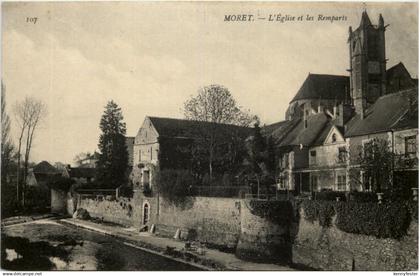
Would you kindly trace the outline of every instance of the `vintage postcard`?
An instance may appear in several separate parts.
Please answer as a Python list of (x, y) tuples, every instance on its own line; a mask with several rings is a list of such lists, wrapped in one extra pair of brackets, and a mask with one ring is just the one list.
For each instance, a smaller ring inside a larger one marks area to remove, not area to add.
[(283, 271), (394, 271), (394, 275), (418, 275), (418, 2), (412, 2), (125, 2), (2, 2), (1, 157), (1, 267), (3, 275), (40, 275), (46, 271)]

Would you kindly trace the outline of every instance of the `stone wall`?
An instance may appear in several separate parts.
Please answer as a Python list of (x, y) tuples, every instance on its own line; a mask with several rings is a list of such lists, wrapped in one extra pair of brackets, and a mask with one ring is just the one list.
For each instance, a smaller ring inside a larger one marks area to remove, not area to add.
[(189, 230), (192, 239), (196, 239), (206, 243), (231, 248), (235, 248), (240, 234), (240, 200), (231, 198), (199, 197), (194, 197), (187, 200), (184, 208), (175, 206), (162, 199), (159, 202), (159, 214), (156, 221), (158, 232), (160, 228), (165, 228), (175, 234), (174, 230), (181, 229), (186, 235)]
[(59, 190), (55, 189), (51, 189), (51, 212), (60, 214), (66, 212), (66, 192), (64, 191)]
[(133, 226), (139, 229), (144, 226), (144, 205), (148, 204), (148, 226), (155, 224), (156, 230), (160, 235), (173, 237), (179, 228), (181, 231), (181, 238), (188, 238), (223, 247), (235, 248), (239, 238), (240, 232), (240, 199), (226, 198), (201, 197), (187, 198), (186, 203), (182, 208), (171, 204), (161, 197), (156, 196), (152, 197), (146, 197), (139, 191), (135, 191), (133, 199), (121, 198), (117, 200), (101, 200), (85, 198), (80, 200), (77, 208), (83, 208), (87, 210), (92, 217), (124, 225)]
[[(253, 214), (249, 200), (242, 200), (241, 205), (241, 232), (239, 242), (236, 249), (236, 255), (242, 259), (260, 262), (272, 262), (288, 264), (291, 262), (292, 252), (292, 246), (290, 236), (291, 228), (291, 224), (288, 223), (282, 224), (275, 223), (267, 219)], [(279, 202), (272, 202), (273, 205)]]
[(410, 226), (407, 235), (400, 240), (388, 239), (380, 239), (373, 236), (362, 235), (347, 233), (340, 230), (334, 226), (326, 228), (320, 226), (318, 222), (311, 223), (303, 218), (303, 212), (301, 209), (301, 217), (298, 229), (298, 233), (293, 248), (293, 262), (318, 269), (327, 270), (395, 270), (399, 271), (404, 270), (418, 270), (418, 221), (413, 221)]
[(126, 198), (121, 197), (114, 200), (88, 198), (84, 198), (79, 200), (77, 208), (82, 208), (86, 209), (89, 213), (91, 217), (96, 218), (102, 219), (106, 221), (129, 226), (135, 225), (138, 220), (140, 215), (136, 209), (132, 199)]

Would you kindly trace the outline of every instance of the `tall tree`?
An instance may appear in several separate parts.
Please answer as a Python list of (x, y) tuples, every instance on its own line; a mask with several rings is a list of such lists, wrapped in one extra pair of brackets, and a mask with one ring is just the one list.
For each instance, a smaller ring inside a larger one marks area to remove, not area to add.
[(9, 171), (9, 166), (12, 161), (12, 158), (14, 147), (10, 139), (10, 119), (6, 111), (6, 101), (5, 94), (6, 92), (3, 83), (1, 83), (1, 179), (2, 183), (6, 183), (6, 181)]
[[(28, 171), (29, 159), (35, 132), (39, 124), (46, 115), (47, 110), (45, 104), (40, 100), (33, 97), (25, 97), (25, 99), (20, 102), (15, 103), (14, 107), (14, 111), (16, 123), (19, 129), (18, 147), (17, 156), (17, 199), (21, 196), (23, 205), (24, 203), (24, 194), (25, 188), (24, 181), (21, 184), (21, 175), (25, 181)], [(24, 157), (24, 168), (23, 173), (21, 166), (23, 145), (25, 146)], [(19, 194), (19, 186), (22, 185), (21, 191)]]
[(100, 151), (97, 169), (97, 179), (102, 187), (111, 188), (116, 188), (127, 182), (126, 176), (126, 172), (128, 168), (128, 153), (125, 141), (126, 125), (123, 121), (123, 116), (120, 107), (111, 99), (106, 106), (100, 122), (100, 128), (102, 132), (99, 138), (99, 151)]
[(270, 185), (275, 184), (275, 157), (274, 144), (271, 137), (266, 138), (261, 134), (261, 130), (257, 122), (254, 126), (254, 134), (247, 139), (247, 151), (248, 153), (245, 159), (244, 166), (245, 164), (245, 173), (249, 181), (257, 184), (257, 194), (260, 194), (260, 188), (263, 186), (268, 194)]
[(202, 122), (209, 122), (213, 124), (203, 124), (201, 128), (195, 131), (199, 132), (200, 141), (196, 141), (197, 146), (202, 149), (207, 159), (209, 177), (212, 179), (215, 160), (219, 158), (217, 148), (222, 144), (226, 143), (226, 134), (220, 126), (220, 124), (231, 124), (246, 127), (250, 126), (256, 117), (249, 114), (249, 112), (242, 110), (226, 87), (214, 84), (201, 88), (198, 92), (198, 96), (193, 96), (184, 103), (184, 114), (187, 119)]

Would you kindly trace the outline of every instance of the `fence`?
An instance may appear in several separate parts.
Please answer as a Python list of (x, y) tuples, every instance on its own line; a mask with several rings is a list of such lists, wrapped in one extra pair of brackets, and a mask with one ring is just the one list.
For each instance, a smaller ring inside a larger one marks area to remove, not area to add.
[(76, 191), (81, 199), (84, 198), (89, 198), (104, 199), (105, 197), (118, 198), (119, 196), (119, 188), (115, 189), (79, 189)]
[(195, 186), (191, 188), (191, 196), (212, 197), (224, 197), (237, 198), (235, 197), (244, 198), (246, 193), (250, 193), (250, 188), (247, 186)]

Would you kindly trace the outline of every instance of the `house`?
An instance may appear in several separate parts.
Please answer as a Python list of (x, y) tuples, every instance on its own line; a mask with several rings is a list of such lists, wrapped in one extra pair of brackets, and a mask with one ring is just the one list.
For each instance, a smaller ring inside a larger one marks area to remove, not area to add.
[(350, 156), (359, 155), (357, 149), (368, 139), (375, 137), (388, 140), (392, 146), (392, 152), (402, 155), (403, 164), (396, 164), (394, 168), (406, 177), (410, 177), (413, 186), (417, 185), (417, 165), (407, 167), (408, 161), (418, 158), (418, 120), (417, 113), (418, 91), (418, 80), (412, 78), (405, 67), (401, 62), (387, 70), (385, 51), (385, 25), (381, 14), (377, 25), (372, 24), (366, 12), (363, 12), (359, 27), (354, 32), (350, 26), (348, 39), (350, 60), (350, 77), (320, 74), (309, 74), (290, 103), (286, 113), (286, 120), (263, 127), (263, 133), (267, 136), (271, 136), (276, 143), (278, 188), (292, 190), (297, 194), (308, 193), (325, 189), (344, 191), (353, 189), (364, 190), (368, 180), (364, 179), (357, 185), (350, 180), (350, 169), (359, 166), (350, 161)]
[(188, 120), (169, 118), (163, 118), (147, 116), (146, 117), (135, 138), (133, 154), (133, 168), (130, 177), (134, 183), (134, 187), (141, 187), (145, 189), (153, 188), (153, 183), (157, 169), (191, 169), (192, 161), (191, 145), (199, 139), (202, 139), (202, 133), (212, 128), (218, 135), (222, 135), (226, 138), (225, 143), (233, 137), (239, 137), (243, 140), (251, 134), (252, 129), (233, 125), (223, 124), (218, 124)]
[(87, 184), (91, 183), (95, 180), (96, 170), (95, 168), (85, 167), (72, 167), (68, 166), (67, 168), (68, 176), (76, 182), (76, 183), (81, 184)]
[(79, 167), (94, 168), (96, 168), (97, 162), (99, 159), (99, 153), (95, 151), (94, 152), (93, 154), (87, 154), (86, 158), (83, 159), (79, 161)]
[(47, 187), (47, 183), (55, 177), (60, 176), (61, 172), (58, 170), (48, 162), (46, 161), (42, 161), (35, 166), (31, 169), (29, 169), (29, 170), (26, 182), (28, 186)]
[[(374, 139), (378, 139), (386, 141), (390, 148), (390, 152), (394, 153), (396, 159), (395, 170), (405, 178), (412, 178), (413, 188), (417, 180), (418, 164), (418, 151), (417, 147), (418, 143), (418, 90), (414, 88), (385, 95), (379, 98), (372, 107), (366, 110), (363, 120), (360, 115), (356, 115), (348, 124), (347, 129), (346, 136), (349, 146), (349, 156), (359, 156), (366, 143)], [(371, 176), (366, 175), (362, 170), (356, 170), (355, 175), (349, 175), (349, 189), (372, 190)], [(352, 158), (349, 165), (352, 167), (357, 167), (357, 159)], [(410, 160), (414, 162), (408, 166)]]

